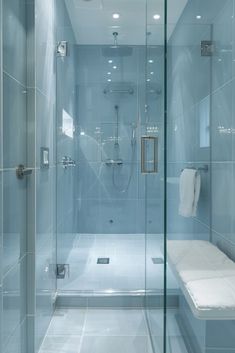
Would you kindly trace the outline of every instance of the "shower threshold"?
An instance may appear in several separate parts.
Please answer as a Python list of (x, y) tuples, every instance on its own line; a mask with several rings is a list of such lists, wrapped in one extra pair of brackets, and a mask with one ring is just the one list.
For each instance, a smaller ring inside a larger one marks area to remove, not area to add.
[[(56, 306), (59, 307), (146, 307), (146, 301), (148, 302), (148, 306), (158, 308), (162, 308), (164, 304), (164, 292), (159, 290), (149, 290), (147, 291), (142, 289), (138, 290), (116, 290), (109, 289), (102, 291), (65, 291), (61, 290), (57, 292)], [(170, 293), (168, 293), (168, 306), (173, 308), (178, 307), (178, 292), (174, 290)]]

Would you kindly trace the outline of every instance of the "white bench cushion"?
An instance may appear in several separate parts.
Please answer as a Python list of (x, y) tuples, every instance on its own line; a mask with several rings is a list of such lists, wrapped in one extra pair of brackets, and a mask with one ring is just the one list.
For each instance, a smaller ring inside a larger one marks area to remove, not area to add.
[(221, 251), (214, 245), (207, 241), (191, 240), (193, 241), (172, 241), (168, 241), (168, 260), (190, 307), (195, 316), (200, 319), (208, 320), (212, 319), (223, 320), (231, 319), (235, 320), (235, 263), (232, 261)]

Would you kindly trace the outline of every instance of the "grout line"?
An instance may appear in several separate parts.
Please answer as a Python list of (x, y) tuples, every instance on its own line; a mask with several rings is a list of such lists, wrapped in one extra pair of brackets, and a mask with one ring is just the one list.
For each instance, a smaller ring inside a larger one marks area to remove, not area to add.
[(4, 74), (13, 80), (19, 85), (26, 90), (27, 90), (27, 87), (25, 83), (25, 85), (19, 81), (13, 76), (9, 73), (7, 71), (3, 70), (3, 74)]
[(16, 262), (14, 262), (14, 265), (10, 266), (12, 267), (8, 269), (7, 272), (2, 274), (2, 281), (4, 281), (7, 276), (8, 276), (11, 271), (15, 270), (17, 266), (21, 264), (24, 260), (27, 260), (27, 253), (24, 253), (24, 255), (18, 258)]
[[(14, 334), (16, 333), (17, 329), (23, 326), (24, 324), (27, 325), (26, 319), (27, 321), (27, 316), (25, 316), (23, 320), (20, 321), (10, 335), (4, 345), (4, 348), (7, 348), (8, 345), (13, 338)], [(4, 351), (2, 352), (4, 353)]]
[(85, 334), (85, 328), (87, 321), (88, 307), (85, 309), (85, 317), (84, 319), (82, 332), (80, 342), (80, 346), (78, 352), (79, 353), (81, 352), (82, 347)]

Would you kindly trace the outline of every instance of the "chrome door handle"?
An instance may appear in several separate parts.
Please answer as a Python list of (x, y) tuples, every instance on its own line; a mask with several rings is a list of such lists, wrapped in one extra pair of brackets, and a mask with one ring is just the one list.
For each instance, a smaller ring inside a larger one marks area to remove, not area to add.
[(141, 139), (141, 173), (144, 174), (148, 174), (157, 173), (158, 171), (158, 137), (150, 136), (142, 136)]
[(18, 179), (22, 179), (26, 176), (28, 176), (32, 174), (33, 170), (34, 169), (29, 168), (25, 168), (25, 166), (21, 164), (17, 166), (16, 171), (16, 175)]

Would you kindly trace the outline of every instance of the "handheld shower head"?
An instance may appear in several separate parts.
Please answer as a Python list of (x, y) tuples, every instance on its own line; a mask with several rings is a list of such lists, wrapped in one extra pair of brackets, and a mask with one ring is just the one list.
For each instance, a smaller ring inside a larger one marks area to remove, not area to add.
[(132, 132), (131, 145), (134, 146), (136, 145), (136, 129), (137, 129), (136, 125), (133, 124), (132, 127)]

